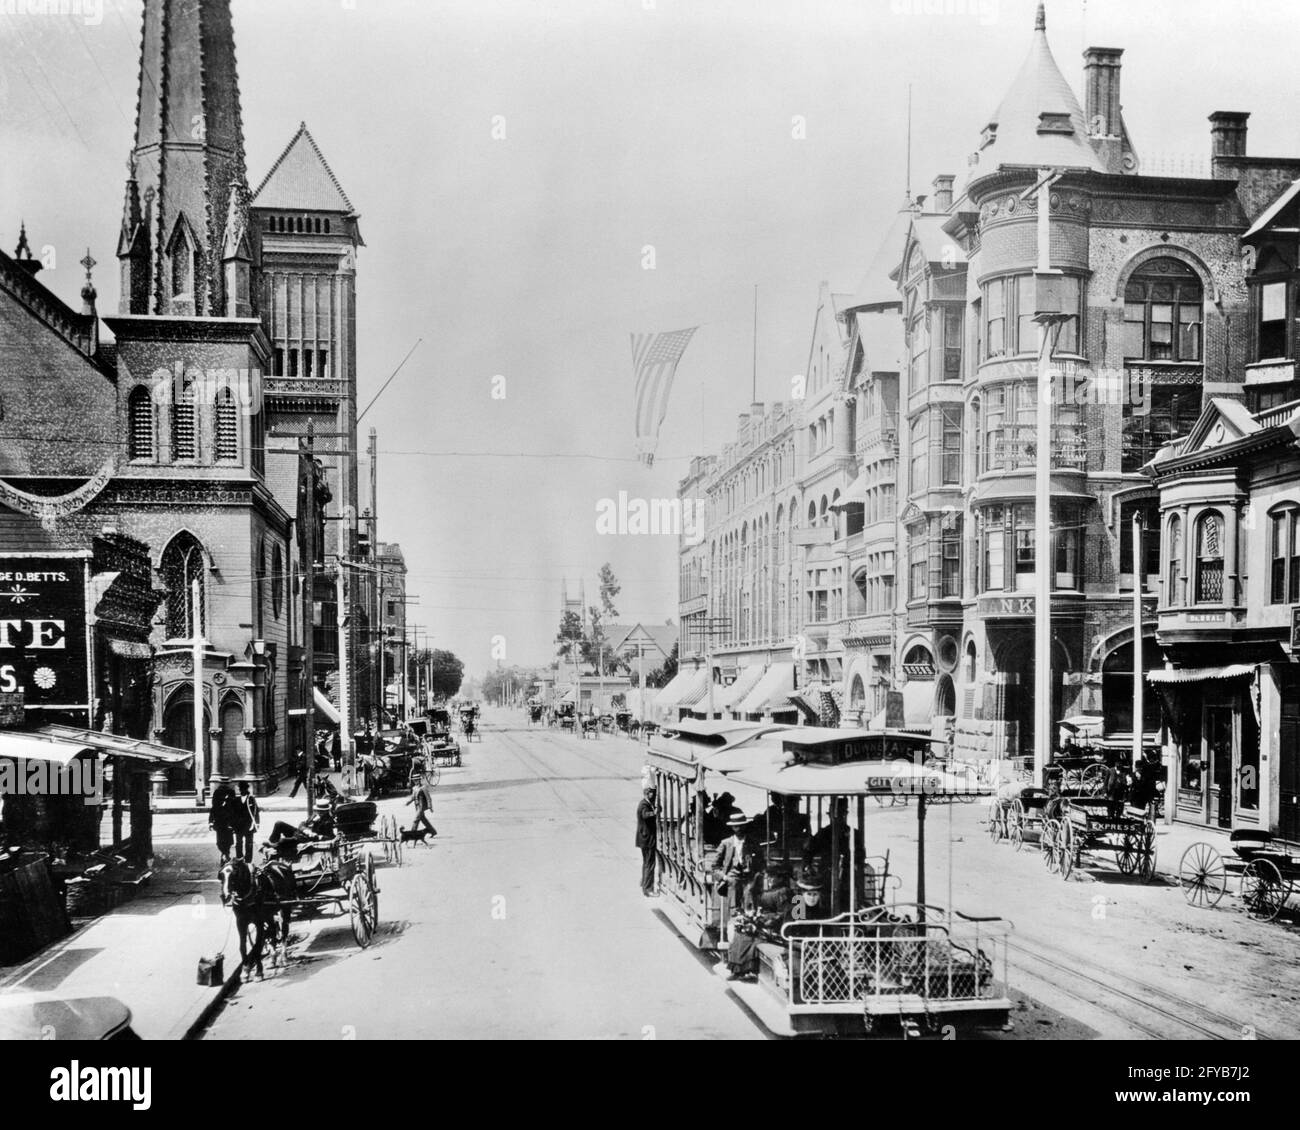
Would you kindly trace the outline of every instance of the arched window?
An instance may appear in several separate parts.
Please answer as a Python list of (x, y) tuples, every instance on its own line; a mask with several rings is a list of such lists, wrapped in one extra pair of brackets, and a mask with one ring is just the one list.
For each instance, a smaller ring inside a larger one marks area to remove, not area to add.
[(133, 460), (150, 460), (154, 458), (154, 427), (153, 402), (150, 390), (144, 386), (139, 386), (131, 392), (128, 401), (128, 446), (129, 458)]
[[(204, 632), (206, 625), (206, 599), (204, 577), (204, 553), (198, 541), (189, 533), (181, 532), (176, 535), (164, 550), (161, 560), (160, 570), (166, 591), (166, 629), (168, 637), (173, 639), (192, 638), (196, 627), (199, 634)], [(198, 581), (198, 605), (194, 607), (192, 587)]]
[(1203, 291), (1199, 276), (1185, 262), (1163, 256), (1144, 263), (1130, 278), (1125, 289), (1125, 358), (1165, 361), (1200, 361), (1202, 356)]
[(1195, 599), (1197, 603), (1220, 603), (1223, 598), (1224, 555), (1223, 550), (1223, 523), (1218, 511), (1209, 511), (1201, 516), (1197, 521)]
[(1168, 556), (1169, 566), (1168, 577), (1169, 585), (1165, 601), (1166, 606), (1176, 606), (1182, 603), (1182, 593), (1181, 589), (1183, 542), (1182, 520), (1176, 515), (1169, 520), (1168, 535)]
[(216, 393), (215, 410), (215, 448), (217, 460), (233, 461), (238, 459), (239, 451), (239, 414), (233, 390), (224, 386)]
[(177, 395), (171, 409), (171, 457), (173, 461), (197, 459), (196, 395), (194, 382), (186, 377)]

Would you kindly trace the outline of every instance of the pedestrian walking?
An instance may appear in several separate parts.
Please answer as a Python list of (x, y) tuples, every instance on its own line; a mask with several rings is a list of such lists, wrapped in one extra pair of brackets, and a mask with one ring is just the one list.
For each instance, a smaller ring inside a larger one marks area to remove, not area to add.
[(260, 823), (260, 813), (256, 798), (250, 793), (248, 781), (239, 781), (238, 786), (238, 795), (231, 800), (231, 820), (234, 836), (234, 853), (236, 857), (250, 863), (253, 857), (254, 837)]
[(410, 831), (414, 832), (422, 823), (431, 836), (436, 836), (437, 832), (430, 820), (428, 814), (432, 807), (428, 787), (422, 778), (417, 778), (412, 787), (411, 794), (405, 803), (414, 806), (415, 812)]
[(307, 763), (303, 751), (299, 750), (294, 753), (294, 763), (296, 776), (289, 797), (295, 796), (299, 788), (305, 786), (307, 782)]
[(645, 789), (637, 810), (637, 823), (635, 845), (641, 849), (642, 855), (641, 885), (644, 897), (654, 897), (656, 892), (657, 818), (656, 798), (657, 790), (652, 786)]
[(231, 851), (234, 837), (233, 826), (233, 811), (237, 798), (225, 775), (219, 773), (211, 775), (210, 782), (213, 786), (209, 816), (209, 828), (215, 832), (217, 845), (222, 866), (230, 861)]
[(334, 772), (341, 772), (342, 768), (342, 750), (341, 739), (339, 730), (335, 730), (332, 737), (330, 749)]

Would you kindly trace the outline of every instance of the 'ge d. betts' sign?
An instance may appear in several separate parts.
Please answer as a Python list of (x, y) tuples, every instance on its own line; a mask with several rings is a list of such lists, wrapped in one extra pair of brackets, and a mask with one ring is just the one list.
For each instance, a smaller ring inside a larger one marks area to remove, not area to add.
[(0, 695), (21, 694), (25, 708), (83, 707), (88, 701), (85, 561), (78, 557), (24, 557), (0, 555)]

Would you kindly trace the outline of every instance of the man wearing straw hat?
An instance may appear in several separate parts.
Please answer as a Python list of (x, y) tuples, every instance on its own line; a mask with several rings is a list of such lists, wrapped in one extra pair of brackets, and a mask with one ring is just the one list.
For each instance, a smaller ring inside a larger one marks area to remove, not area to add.
[(730, 936), (730, 919), (732, 912), (750, 908), (746, 905), (748, 893), (744, 881), (751, 868), (751, 854), (742, 830), (749, 821), (743, 812), (737, 810), (731, 813), (726, 823), (732, 834), (721, 844), (715, 865), (715, 880), (718, 892), (722, 899), (722, 921)]

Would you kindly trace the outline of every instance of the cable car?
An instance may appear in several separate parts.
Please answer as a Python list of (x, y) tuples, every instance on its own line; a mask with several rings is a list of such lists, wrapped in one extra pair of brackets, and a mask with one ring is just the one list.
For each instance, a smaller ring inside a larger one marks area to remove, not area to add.
[[(972, 917), (927, 902), (924, 863), (926, 810), (934, 804), (992, 790), (926, 765), (932, 739), (913, 733), (808, 727), (729, 739), (690, 759), (655, 753), (650, 764), (660, 790), (660, 908), (686, 938), (704, 949), (724, 951), (740, 926), (758, 938), (754, 979), (733, 981), (733, 990), (774, 1034), (869, 1034), (894, 1025), (906, 1036), (940, 1032), (948, 1027), (1006, 1027), (1011, 1006), (1006, 987), (1008, 921), (995, 917)], [(717, 852), (707, 841), (700, 794), (710, 758), (720, 767), (726, 757), (725, 785), (745, 792), (750, 818), (741, 830), (752, 862), (742, 879), (728, 881), (713, 869)], [(898, 902), (899, 877), (891, 873), (889, 856), (867, 856), (864, 845), (867, 811), (882, 811), (874, 801), (902, 796), (914, 801), (917, 814), (916, 901)]]

